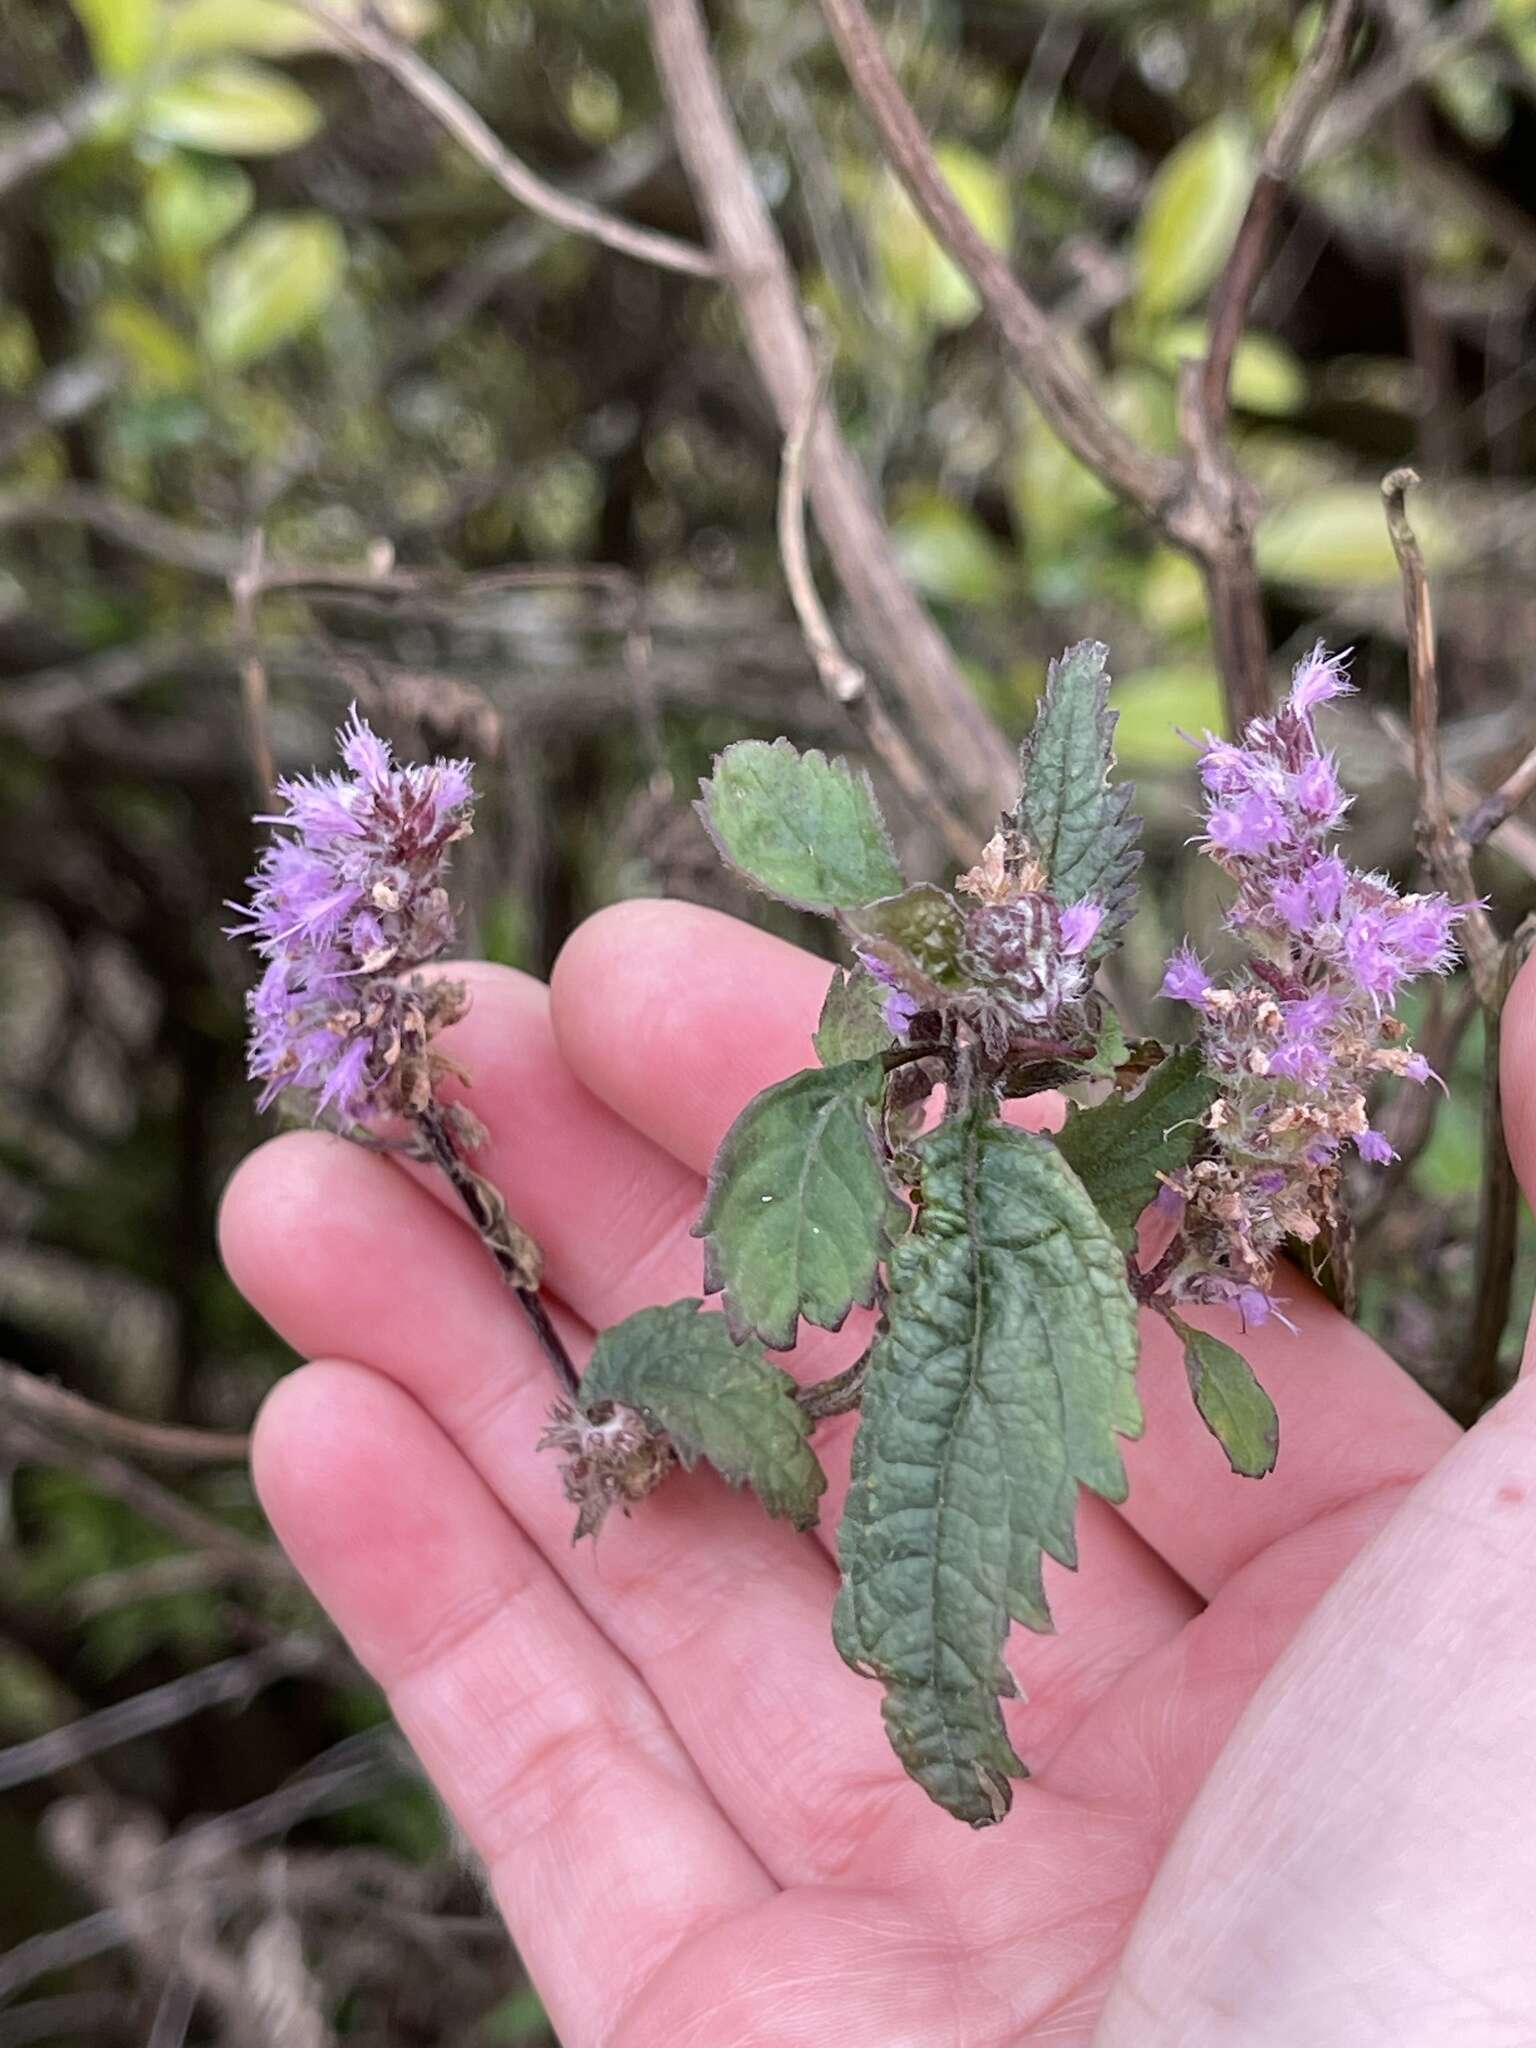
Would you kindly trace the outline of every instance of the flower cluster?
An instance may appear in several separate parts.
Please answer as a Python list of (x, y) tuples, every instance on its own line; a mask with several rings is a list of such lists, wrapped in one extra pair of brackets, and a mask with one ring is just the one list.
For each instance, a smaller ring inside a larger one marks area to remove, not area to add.
[(1187, 943), (1170, 959), (1161, 992), (1196, 1009), (1205, 1061), (1222, 1088), (1208, 1116), (1211, 1144), (1169, 1187), (1183, 1203), (1183, 1256), (1171, 1279), (1174, 1298), (1231, 1303), (1252, 1323), (1270, 1314), (1269, 1270), (1288, 1235), (1310, 1242), (1335, 1212), (1340, 1154), (1349, 1143), (1368, 1161), (1392, 1159), (1390, 1142), (1367, 1123), (1366, 1090), (1376, 1076), (1387, 1073), (1422, 1083), (1434, 1077), (1389, 1009), (1404, 986), (1423, 972), (1445, 973), (1455, 958), (1454, 926), (1464, 910), (1441, 895), (1400, 895), (1388, 879), (1349, 867), (1336, 852), (1335, 837), (1349, 806), (1332, 755), (1319, 745), (1312, 716), (1318, 706), (1351, 690), (1342, 659), (1318, 647), (1296, 669), (1290, 694), (1273, 717), (1252, 720), (1237, 744), (1208, 737), (1199, 762), (1207, 802), (1202, 847), (1237, 884), (1226, 922), (1249, 946), (1249, 965), (1226, 985), (1218, 985)]
[(263, 1083), (262, 1108), (288, 1086), (311, 1092), (316, 1116), (327, 1111), (354, 1122), (373, 1110), (419, 1110), (430, 1096), (431, 1067), (425, 1049), (433, 1034), (463, 1012), (463, 990), (450, 983), (424, 984), (411, 973), (451, 944), (456, 924), (443, 881), (450, 848), (471, 830), (473, 795), (469, 763), (439, 759), (429, 765), (394, 766), (390, 749), (353, 710), (337, 737), (346, 772), (280, 781), (283, 812), (257, 821), (277, 828), (251, 879), (251, 899), (233, 933), (249, 937), (267, 966), (249, 999), (249, 1074)]

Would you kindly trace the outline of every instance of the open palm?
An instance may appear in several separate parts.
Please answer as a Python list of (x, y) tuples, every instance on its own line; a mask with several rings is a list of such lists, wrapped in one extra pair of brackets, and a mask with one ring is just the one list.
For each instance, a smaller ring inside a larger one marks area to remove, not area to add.
[[(820, 1536), (800, 1537), (704, 1472), (683, 1478), (577, 1551), (552, 1462), (532, 1455), (551, 1395), (546, 1369), (450, 1196), (391, 1160), (314, 1133), (272, 1142), (241, 1169), (224, 1205), (225, 1256), (244, 1292), (311, 1364), (281, 1383), (257, 1432), (257, 1482), (279, 1537), (389, 1696), (400, 1724), (489, 1869), (508, 1922), (567, 2048), (953, 2048), (1029, 2042), (1132, 2048), (1443, 2042), (1465, 2048), (1536, 2042), (1536, 1854), (1527, 1817), (1536, 1787), (1536, 1395), (1529, 1380), (1467, 1438), (1375, 1347), (1297, 1280), (1293, 1334), (1273, 1326), (1245, 1344), (1282, 1417), (1280, 1470), (1262, 1484), (1234, 1478), (1192, 1411), (1177, 1350), (1153, 1319), (1139, 1383), (1148, 1419), (1124, 1511), (1083, 1499), (1078, 1573), (1050, 1572), (1056, 1636), (1012, 1635), (1008, 1655), (1027, 1700), (1008, 1707), (1011, 1736), (1036, 1773), (1004, 1826), (974, 1835), (928, 1804), (888, 1751), (874, 1687), (843, 1667), (829, 1641), (836, 1535), (853, 1418), (825, 1424), (817, 1441), (833, 1483)], [(703, 911), (652, 902), (604, 913), (567, 947), (551, 991), (503, 969), (472, 968), (473, 1012), (450, 1038), (493, 1134), (480, 1163), (545, 1248), (573, 1350), (634, 1308), (698, 1291), (701, 1173), (746, 1097), (805, 1063), (827, 967), (752, 929)], [(791, 1369), (817, 1377), (852, 1355), (853, 1331), (804, 1343)], [(1517, 1070), (1511, 1138), (1522, 1165), (1536, 1138)], [(1518, 1065), (1536, 998), (1527, 982), (1506, 1026)]]

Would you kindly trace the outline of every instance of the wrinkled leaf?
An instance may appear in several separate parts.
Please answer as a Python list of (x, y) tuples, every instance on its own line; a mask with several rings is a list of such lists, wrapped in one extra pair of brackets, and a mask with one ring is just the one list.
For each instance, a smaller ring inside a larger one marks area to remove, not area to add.
[(878, 1267), (889, 1237), (903, 1227), (907, 1213), (886, 1182), (873, 1122), (886, 1085), (883, 1060), (877, 1055), (828, 1068), (810, 1068), (756, 1095), (733, 1124), (714, 1159), (705, 1208), (693, 1232), (705, 1241), (705, 1290), (723, 1291), (725, 1314), (734, 1335), (754, 1334), (775, 1350), (792, 1346), (799, 1316), (823, 1328), (838, 1329), (854, 1305), (869, 1306), (874, 1299)]
[(1128, 810), (1134, 793), (1132, 784), (1111, 782), (1116, 714), (1108, 708), (1107, 650), (1102, 643), (1087, 641), (1075, 644), (1051, 665), (1034, 726), (1021, 752), (1023, 787), (1015, 823), (1038, 851), (1057, 901), (1069, 903), (1091, 896), (1106, 912), (1088, 956), (1095, 959), (1106, 953), (1133, 910), (1135, 875), (1140, 865), (1139, 822)]
[(1231, 116), (1222, 116), (1191, 133), (1165, 159), (1152, 179), (1139, 217), (1133, 252), (1139, 310), (1148, 317), (1180, 311), (1202, 297), (1227, 257), (1248, 200), (1252, 182), (1251, 152), (1243, 125)]
[(813, 1043), (822, 1065), (830, 1068), (847, 1061), (865, 1059), (889, 1049), (894, 1039), (885, 1021), (884, 1008), (889, 991), (860, 965), (849, 970), (835, 969), (826, 993)]
[(698, 811), (723, 857), (755, 886), (801, 909), (826, 913), (899, 892), (903, 880), (867, 774), (814, 749), (803, 753), (783, 738), (773, 742), (747, 741), (731, 745), (717, 758), (712, 776), (703, 785)]
[(1169, 1313), (1166, 1318), (1183, 1342), (1187, 1375), (1198, 1412), (1226, 1453), (1232, 1469), (1243, 1476), (1262, 1477), (1274, 1468), (1278, 1450), (1279, 1420), (1272, 1402), (1243, 1356), (1221, 1340)]
[(809, 1443), (810, 1423), (795, 1399), (795, 1382), (752, 1344), (734, 1344), (721, 1315), (700, 1312), (700, 1300), (686, 1299), (667, 1306), (643, 1309), (600, 1335), (582, 1380), (581, 1401), (589, 1415), (603, 1401), (619, 1401), (638, 1410), (668, 1435), (685, 1465), (703, 1457), (732, 1484), (749, 1484), (768, 1512), (806, 1529), (815, 1523), (826, 1478)]
[(154, 49), (161, 0), (71, 0), (71, 5), (84, 30), (97, 71), (106, 79), (131, 77), (142, 69)]
[(964, 911), (951, 895), (931, 884), (920, 884), (908, 890), (846, 911), (841, 920), (861, 950), (896, 976), (901, 987), (927, 1004), (939, 1003), (945, 995), (968, 987), (970, 977), (966, 962), (966, 927)]
[(1134, 1245), (1137, 1220), (1159, 1191), (1159, 1173), (1174, 1173), (1184, 1166), (1202, 1130), (1201, 1120), (1216, 1092), (1215, 1082), (1203, 1070), (1199, 1048), (1190, 1046), (1169, 1055), (1154, 1068), (1133, 1095), (1113, 1095), (1095, 1107), (1074, 1111), (1056, 1138), (1059, 1149), (1092, 1198), (1111, 1233), (1126, 1250)]
[(251, 156), (278, 154), (300, 146), (314, 135), (323, 119), (316, 103), (285, 75), (264, 65), (229, 57), (202, 64), (146, 95), (139, 121), (146, 134), (216, 155)]
[(833, 1627), (841, 1655), (886, 1686), (886, 1727), (902, 1764), (939, 1804), (978, 1827), (1002, 1818), (1010, 1802), (1009, 1778), (1024, 1771), (1005, 1734), (998, 1700), (1015, 1690), (1001, 1654), (1010, 1618), (1040, 1630), (1050, 1626), (1041, 1581), (1041, 1552), (1074, 1564), (1077, 1487), (1084, 1484), (1111, 1500), (1124, 1498), (1126, 1476), (1114, 1436), (1139, 1433), (1136, 1318), (1120, 1252), (1079, 1182), (1048, 1140), (980, 1117), (949, 1122), (920, 1142), (920, 1225), (890, 1254), (887, 1320), (865, 1382), (849, 1498), (839, 1537), (843, 1582)]
[(264, 355), (310, 326), (324, 311), (341, 283), (346, 263), (345, 241), (337, 224), (324, 215), (263, 216), (220, 256), (211, 274), (208, 302), (202, 322), (202, 340), (212, 360), (226, 367), (239, 367)]

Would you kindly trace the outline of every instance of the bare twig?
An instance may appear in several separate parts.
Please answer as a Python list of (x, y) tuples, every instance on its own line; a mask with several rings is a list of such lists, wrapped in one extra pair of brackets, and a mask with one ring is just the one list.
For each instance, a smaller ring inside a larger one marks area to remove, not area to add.
[(1392, 470), (1381, 483), (1388, 528), (1401, 572), (1411, 687), (1411, 713), (1419, 803), (1418, 832), (1420, 851), (1438, 887), (1468, 908), (1465, 914), (1464, 941), (1471, 974), (1486, 1012), (1498, 1006), (1500, 939), (1477, 897), (1468, 848), (1456, 832), (1450, 816), (1441, 754), (1439, 679), (1431, 598), (1422, 554), (1406, 512), (1406, 493), (1420, 478), (1407, 467)]
[(818, 591), (810, 563), (805, 519), (805, 476), (807, 451), (824, 403), (831, 366), (830, 354), (823, 348), (816, 380), (804, 411), (786, 440), (780, 475), (777, 516), (779, 550), (787, 584), (807, 648), (828, 697), (857, 721), (899, 787), (936, 829), (955, 857), (968, 864), (974, 856), (976, 835), (935, 797), (931, 781), (912, 747), (871, 690), (865, 672), (842, 649)]
[(12, 1364), (0, 1360), (0, 1417), (8, 1410), (25, 1412), (46, 1426), (65, 1429), (90, 1440), (153, 1461), (196, 1466), (243, 1463), (248, 1454), (249, 1440), (245, 1435), (152, 1423), (108, 1410), (82, 1396)]
[(275, 1548), (247, 1537), (228, 1524), (203, 1511), (113, 1453), (93, 1445), (76, 1444), (14, 1412), (0, 1419), (0, 1444), (13, 1459), (71, 1471), (195, 1549), (206, 1550), (226, 1563), (232, 1577), (261, 1588), (291, 1590), (297, 1582), (285, 1558)]
[(872, 120), (891, 163), (918, 212), (970, 280), (1020, 374), (1056, 434), (1091, 471), (1154, 522), (1163, 523), (1183, 481), (1177, 461), (1143, 448), (1111, 417), (1048, 316), (1011, 272), (1007, 261), (976, 228), (941, 171), (920, 122), (904, 94), (861, 0), (821, 0), (822, 10), (844, 60), (854, 91)]
[(1470, 848), (1480, 845), (1499, 829), (1536, 789), (1536, 746), (1533, 747), (1495, 790), (1481, 800), (1460, 825), (1460, 837)]
[(1462, 0), (1459, 5), (1426, 20), (1421, 31), (1400, 44), (1384, 61), (1374, 64), (1350, 91), (1340, 94), (1317, 125), (1301, 156), (1303, 169), (1339, 155), (1369, 134), (1396, 100), (1462, 52), (1481, 42), (1495, 26), (1495, 10), (1490, 0)]
[(79, 1620), (89, 1620), (139, 1601), (161, 1599), (190, 1592), (204, 1592), (224, 1585), (230, 1576), (226, 1561), (199, 1551), (183, 1551), (149, 1559), (143, 1563), (95, 1573), (71, 1586), (64, 1605)]
[(104, 400), (115, 389), (119, 379), (114, 364), (88, 357), (64, 363), (40, 377), (25, 396), (0, 414), (0, 469), (13, 464), (42, 435), (80, 419)]
[(1209, 341), (1201, 376), (1200, 398), (1204, 413), (1218, 428), (1227, 415), (1232, 361), (1244, 331), (1265, 266), (1274, 224), (1284, 195), (1300, 166), (1307, 139), (1344, 75), (1359, 18), (1358, 0), (1334, 0), (1283, 102), (1266, 139), (1250, 197), (1230, 253), (1211, 294), (1209, 305)]
[[(1489, 829), (1485, 840), (1536, 877), (1536, 832), (1511, 814)], [(1484, 797), (1465, 780), (1447, 770), (1444, 778), (1447, 797), (1464, 820), (1457, 830), (1470, 847), (1480, 843), (1469, 836), (1467, 828), (1479, 803), (1494, 801), (1494, 797)], [(1379, 706), (1374, 713), (1375, 721), (1390, 743), (1398, 759), (1411, 774), (1414, 766), (1414, 747), (1411, 732), (1395, 714)]]
[(342, 15), (318, 0), (301, 0), (307, 12), (328, 29), (340, 44), (384, 69), (445, 129), (515, 202), (557, 226), (586, 237), (631, 258), (686, 275), (707, 278), (717, 275), (717, 266), (707, 251), (661, 232), (626, 222), (595, 204), (554, 187), (505, 147), (473, 108), (405, 40), (388, 29), (370, 10), (360, 15)]
[(318, 1647), (302, 1637), (285, 1637), (252, 1652), (229, 1658), (183, 1675), (31, 1739), (0, 1750), (0, 1793), (64, 1770), (109, 1749), (180, 1722), (214, 1705), (247, 1704), (261, 1689), (279, 1679), (314, 1669)]
[(813, 1423), (852, 1411), (858, 1407), (869, 1368), (872, 1353), (867, 1351), (844, 1371), (825, 1379), (803, 1385), (797, 1389), (794, 1397), (801, 1410)]
[[(906, 708), (913, 731), (944, 751), (934, 762), (948, 777), (979, 831), (989, 830), (998, 810), (1012, 800), (1016, 778), (1012, 749), (978, 700), (939, 631), (906, 581), (864, 475), (830, 419), (823, 414), (809, 438), (806, 455), (807, 489), (823, 539), (863, 640)], [(648, 0), (652, 42), (683, 160), (721, 265), (737, 300), (748, 346), (785, 436), (802, 420), (814, 389), (817, 371), (793, 276), (723, 91), (698, 0)]]

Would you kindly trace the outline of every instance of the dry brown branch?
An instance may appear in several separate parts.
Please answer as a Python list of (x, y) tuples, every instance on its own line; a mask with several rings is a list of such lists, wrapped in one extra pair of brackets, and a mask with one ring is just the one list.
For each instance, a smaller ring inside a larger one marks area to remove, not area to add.
[(64, 1603), (75, 1618), (84, 1622), (139, 1601), (160, 1599), (190, 1592), (206, 1592), (226, 1584), (230, 1576), (225, 1561), (198, 1551), (183, 1551), (151, 1559), (147, 1562), (92, 1574), (71, 1587)]
[[(1495, 803), (1504, 789), (1485, 797), (1463, 779), (1447, 770), (1444, 777), (1447, 798), (1463, 819), (1457, 830), (1469, 846), (1487, 842), (1530, 874), (1536, 877), (1536, 832), (1511, 814), (1489, 828), (1484, 838), (1474, 839), (1468, 831), (1478, 805)], [(1414, 764), (1413, 738), (1407, 726), (1392, 712), (1378, 707), (1374, 714), (1376, 724), (1387, 737), (1398, 760), (1411, 774)]]
[(1183, 483), (1180, 464), (1141, 446), (1110, 416), (1053, 323), (971, 221), (942, 172), (916, 114), (904, 94), (861, 0), (821, 0), (822, 10), (845, 63), (853, 88), (873, 123), (890, 162), (918, 212), (973, 285), (1022, 378), (1056, 434), (1091, 471), (1154, 522), (1164, 523)]
[(1232, 361), (1249, 319), (1253, 301), (1264, 272), (1274, 225), (1284, 196), (1299, 169), (1307, 140), (1345, 73), (1359, 17), (1359, 0), (1335, 0), (1285, 97), (1264, 144), (1254, 184), (1232, 248), (1209, 300), (1209, 341), (1201, 376), (1201, 407), (1218, 432), (1227, 415)]
[(206, 1551), (227, 1564), (231, 1577), (258, 1588), (292, 1590), (296, 1583), (291, 1567), (276, 1548), (240, 1534), (235, 1528), (200, 1509), (105, 1448), (77, 1443), (14, 1412), (0, 1418), (0, 1445), (11, 1459), (70, 1471), (193, 1548)]
[(1440, 689), (1432, 604), (1422, 554), (1406, 512), (1406, 493), (1420, 481), (1416, 472), (1403, 466), (1390, 472), (1381, 483), (1388, 528), (1401, 573), (1411, 689), (1411, 717), (1419, 807), (1417, 829), (1420, 852), (1437, 886), (1456, 901), (1470, 905), (1465, 917), (1464, 942), (1471, 973), (1486, 1012), (1497, 1008), (1502, 944), (1486, 911), (1479, 904), (1467, 846), (1455, 830), (1449, 811), (1440, 742)]
[[(1011, 801), (1016, 777), (1012, 750), (973, 693), (943, 637), (905, 580), (864, 474), (829, 418), (821, 417), (807, 444), (807, 489), (824, 542), (858, 628), (883, 676), (900, 697), (912, 727), (931, 747), (943, 743), (943, 767), (977, 830), (989, 830), (999, 808)], [(735, 294), (748, 346), (785, 436), (803, 416), (816, 382), (814, 356), (788, 260), (762, 196), (717, 73), (698, 0), (648, 0), (652, 43), (682, 157), (723, 271)]]
[(974, 856), (977, 835), (936, 799), (930, 781), (912, 747), (871, 690), (865, 672), (843, 650), (820, 597), (810, 562), (805, 518), (805, 478), (807, 450), (824, 405), (831, 365), (830, 356), (823, 351), (809, 402), (787, 438), (781, 466), (777, 512), (778, 544), (786, 581), (806, 645), (822, 685), (831, 700), (855, 720), (905, 796), (934, 827), (955, 857), (968, 865)]
[(1469, 847), (1476, 847), (1488, 839), (1509, 821), (1512, 815), (1536, 789), (1536, 744), (1494, 791), (1481, 799), (1460, 826), (1460, 836)]
[(1376, 64), (1349, 91), (1339, 95), (1320, 120), (1302, 154), (1303, 169), (1339, 155), (1367, 136), (1398, 99), (1457, 55), (1479, 44), (1495, 26), (1495, 12), (1490, 0), (1463, 0), (1442, 15), (1427, 16), (1413, 35), (1402, 39), (1384, 60)]
[(393, 33), (375, 15), (341, 15), (320, 0), (301, 0), (306, 9), (342, 45), (388, 72), (464, 149), (515, 202), (557, 226), (586, 237), (631, 258), (689, 276), (708, 278), (717, 275), (717, 266), (707, 251), (661, 232), (626, 222), (590, 201), (574, 196), (548, 183), (502, 144), (481, 117), (405, 39)]
[(49, 1428), (62, 1428), (93, 1441), (152, 1461), (194, 1466), (244, 1463), (250, 1443), (245, 1435), (146, 1422), (101, 1407), (86, 1398), (12, 1364), (0, 1360), (0, 1413), (22, 1411)]

